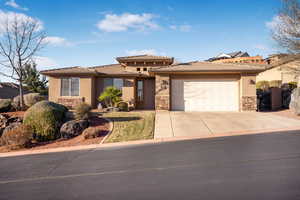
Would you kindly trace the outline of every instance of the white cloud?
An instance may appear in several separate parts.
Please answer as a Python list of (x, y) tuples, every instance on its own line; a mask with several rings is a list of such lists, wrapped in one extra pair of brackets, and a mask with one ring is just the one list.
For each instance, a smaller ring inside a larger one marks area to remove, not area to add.
[(171, 28), (169, 29), (176, 30), (183, 32), (190, 32), (192, 27), (189, 25), (185, 25), (187, 24), (183, 25), (172, 25), (168, 26)]
[(34, 59), (34, 60), (37, 65), (37, 69), (40, 70), (50, 69), (54, 67), (57, 67), (58, 65), (58, 63), (52, 59), (48, 57), (38, 56), (37, 55)]
[(106, 14), (103, 20), (102, 20), (98, 22), (97, 26), (100, 30), (108, 32), (119, 32), (126, 31), (130, 29), (136, 30), (155, 29), (156, 29), (160, 26), (153, 21), (154, 15), (152, 14), (146, 13), (140, 14), (137, 14), (125, 13), (120, 15), (112, 14)]
[(18, 9), (26, 11), (28, 10), (28, 8), (20, 6), (20, 5), (15, 2), (15, 0), (8, 0), (5, 4), (5, 5), (12, 7), (16, 9)]
[(130, 56), (137, 55), (146, 55), (144, 54), (151, 55), (158, 55), (157, 51), (154, 49), (144, 49), (142, 50), (126, 50), (126, 54)]
[(5, 31), (6, 23), (11, 24), (16, 19), (21, 25), (21, 23), (26, 21), (35, 22), (37, 23), (37, 31), (39, 31), (43, 29), (43, 22), (38, 19), (34, 18), (33, 18), (22, 13), (10, 12), (5, 12), (1, 10), (0, 11), (0, 34), (4, 32)]
[(60, 37), (52, 36), (48, 36), (50, 37), (46, 37), (43, 42), (50, 45), (55, 46), (72, 46), (73, 44), (64, 38)]

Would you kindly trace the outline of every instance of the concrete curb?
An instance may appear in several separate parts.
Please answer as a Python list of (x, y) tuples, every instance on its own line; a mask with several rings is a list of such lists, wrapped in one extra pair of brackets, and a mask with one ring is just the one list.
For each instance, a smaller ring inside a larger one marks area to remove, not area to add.
[(4, 153), (0, 153), (0, 157), (9, 157), (29, 155), (40, 154), (60, 152), (75, 151), (84, 150), (97, 149), (101, 150), (102, 149), (106, 149), (114, 147), (127, 147), (139, 145), (150, 144), (156, 144), (168, 142), (184, 141), (197, 139), (201, 139), (220, 138), (233, 136), (252, 135), (265, 134), (283, 131), (299, 131), (300, 133), (300, 125), (299, 127), (295, 127), (280, 129), (275, 129), (246, 131), (237, 133), (230, 132), (226, 133), (218, 134), (217, 136), (213, 135), (206, 137), (197, 136), (195, 137), (175, 137), (156, 139), (143, 140), (123, 142), (113, 143), (97, 144), (68, 147), (62, 147), (49, 149), (33, 150), (29, 150), (19, 151)]
[(100, 144), (103, 144), (105, 141), (109, 136), (112, 132), (114, 128), (114, 124), (112, 120), (108, 119), (103, 117), (104, 120), (108, 121), (109, 125), (109, 133), (107, 133), (107, 135), (101, 140)]

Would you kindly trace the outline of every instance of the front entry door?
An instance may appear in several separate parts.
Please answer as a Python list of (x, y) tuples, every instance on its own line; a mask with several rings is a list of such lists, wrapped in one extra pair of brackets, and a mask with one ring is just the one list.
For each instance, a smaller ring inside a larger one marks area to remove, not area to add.
[(151, 110), (154, 109), (155, 105), (155, 80), (153, 79), (137, 79), (136, 84), (136, 105), (137, 109), (147, 109)]

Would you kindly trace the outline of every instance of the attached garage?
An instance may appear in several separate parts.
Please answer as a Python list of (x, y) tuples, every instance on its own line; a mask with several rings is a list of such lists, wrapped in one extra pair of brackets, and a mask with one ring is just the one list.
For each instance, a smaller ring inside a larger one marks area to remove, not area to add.
[(239, 88), (237, 80), (212, 80), (190, 79), (171, 79), (171, 110), (184, 111), (239, 111)]
[(155, 109), (160, 110), (189, 111), (198, 111), (202, 112), (217, 111), (256, 111), (257, 102), (256, 91), (256, 75), (265, 70), (269, 66), (246, 64), (231, 64), (202, 62), (192, 62), (173, 65), (169, 67), (162, 67), (149, 71), (155, 75), (155, 83), (156, 87), (155, 100)]

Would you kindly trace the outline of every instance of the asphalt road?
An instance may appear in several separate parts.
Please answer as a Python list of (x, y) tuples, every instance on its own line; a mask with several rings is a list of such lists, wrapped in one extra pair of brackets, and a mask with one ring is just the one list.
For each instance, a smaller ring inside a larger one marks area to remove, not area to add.
[(285, 200), (300, 199), (300, 133), (294, 132), (252, 135), (185, 141), (126, 147), (88, 150), (4, 158), (0, 158), (0, 198), (9, 200), (22, 199), (38, 200), (47, 199), (101, 199), (105, 200), (116, 199), (136, 199), (140, 200), (145, 199), (223, 199), (255, 199), (272, 200), (281, 199)]

